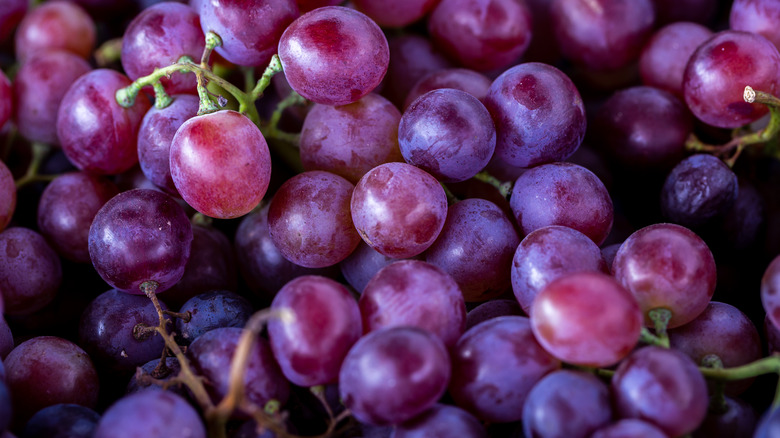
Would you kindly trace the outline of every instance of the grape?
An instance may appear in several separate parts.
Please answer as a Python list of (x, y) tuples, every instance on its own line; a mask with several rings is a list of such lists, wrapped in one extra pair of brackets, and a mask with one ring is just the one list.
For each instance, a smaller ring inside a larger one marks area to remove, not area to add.
[(295, 0), (249, 0), (240, 2), (224, 0), (214, 0), (212, 1), (201, 1), (198, 10), (200, 17), (200, 23), (204, 34), (211, 31), (220, 36), (222, 43), (215, 51), (233, 64), (248, 66), (263, 66), (269, 63), (284, 30), (300, 15)]
[(523, 63), (507, 70), (494, 80), (485, 99), (485, 105), (493, 118), (497, 133), (496, 156), (509, 165), (520, 167), (530, 167), (554, 161), (564, 160), (573, 154), (584, 138), (586, 126), (585, 111), (581, 96), (573, 83), (563, 72), (549, 65), (538, 63)]
[(508, 299), (495, 299), (487, 301), (468, 311), (466, 318), (466, 325), (465, 330), (468, 330), (478, 324), (491, 319), (501, 316), (524, 316), (523, 311), (516, 300)]
[(143, 294), (140, 285), (151, 280), (157, 283), (156, 293), (170, 289), (182, 276), (190, 253), (192, 238), (192, 227), (182, 208), (169, 196), (153, 190), (136, 189), (121, 193), (110, 200), (97, 212), (89, 231), (89, 254), (95, 268), (102, 278), (113, 287), (128, 293)]
[(189, 321), (179, 318), (175, 322), (177, 332), (182, 343), (188, 344), (202, 334), (214, 329), (222, 327), (244, 327), (254, 311), (250, 302), (243, 297), (233, 292), (216, 290), (196, 295), (187, 301), (181, 306), (179, 313), (185, 313), (189, 312), (191, 316)]
[(350, 203), (354, 187), (349, 181), (337, 175), (322, 171), (308, 171), (292, 177), (279, 188), (270, 204), (268, 215), (268, 223), (271, 239), (285, 258), (301, 266), (312, 268), (324, 267), (337, 264), (352, 252), (360, 241), (360, 237), (354, 227), (350, 210)]
[(559, 370), (544, 376), (531, 390), (523, 406), (523, 429), (526, 436), (544, 438), (588, 438), (592, 432), (608, 423), (612, 416), (612, 409), (610, 405), (610, 395), (608, 387), (594, 375), (583, 371)]
[[(183, 56), (188, 56), (194, 60), (199, 60), (204, 49), (205, 39), (198, 14), (188, 6), (170, 1), (167, 1), (145, 9), (133, 19), (127, 27), (122, 39), (121, 60), (123, 69), (131, 80), (150, 74), (156, 69), (175, 63)], [(161, 79), (161, 83), (168, 93), (195, 93), (196, 77), (191, 73), (176, 72)]]
[(669, 436), (680, 436), (692, 432), (705, 418), (708, 402), (705, 380), (692, 360), (683, 353), (672, 349), (651, 346), (637, 350), (619, 365), (611, 383), (614, 406), (621, 418), (639, 418), (652, 423), (664, 430)]
[(658, 30), (642, 49), (639, 62), (640, 73), (644, 84), (666, 90), (680, 97), (683, 97), (683, 78), (686, 64), (697, 47), (712, 36), (713, 32), (706, 27), (693, 22), (674, 22)]
[(98, 413), (87, 407), (74, 404), (56, 404), (40, 410), (30, 418), (23, 430), (22, 437), (27, 438), (92, 438), (95, 429), (100, 417)]
[(480, 422), (469, 413), (457, 407), (443, 404), (435, 404), (432, 408), (417, 417), (395, 426), (392, 433), (391, 438), (447, 438), (452, 436), (453, 431), (457, 431), (458, 436), (464, 438), (488, 438), (487, 432)]
[(736, 128), (759, 119), (768, 111), (765, 105), (744, 102), (743, 95), (745, 86), (750, 86), (757, 90), (772, 94), (780, 93), (780, 78), (776, 73), (780, 67), (780, 54), (775, 46), (763, 36), (746, 32), (728, 30), (717, 33), (698, 47), (691, 57), (686, 67), (683, 82), (684, 97), (689, 108), (695, 116), (707, 124), (722, 128)]
[(61, 102), (68, 89), (78, 78), (91, 70), (90, 65), (82, 58), (69, 52), (52, 50), (40, 52), (28, 58), (20, 68), (13, 83), (13, 92), (16, 106), (14, 117), (20, 133), (30, 141), (42, 142), (57, 145), (59, 141), (57, 136), (56, 125), (58, 110)]
[(6, 0), (0, 4), (0, 42), (5, 41), (8, 37), (12, 35), (14, 30), (26, 13), (29, 5), (29, 0)]
[[(2, 359), (4, 359), (8, 354), (13, 349), (14, 345), (13, 335), (9, 326), (5, 318), (0, 316), (0, 363), (2, 363)], [(4, 368), (0, 376), (0, 380), (4, 380), (5, 375)]]
[(150, 105), (145, 96), (139, 96), (132, 107), (125, 109), (118, 104), (115, 98), (115, 92), (120, 88), (130, 85), (131, 81), (125, 76), (115, 71), (106, 69), (97, 69), (79, 77), (70, 87), (63, 97), (59, 107), (56, 126), (58, 139), (68, 159), (79, 169), (90, 173), (101, 174), (118, 174), (131, 168), (137, 161), (137, 138), (138, 128), (145, 113)]
[[(140, 340), (136, 339), (133, 334), (135, 325), (142, 324), (152, 327), (159, 324), (158, 316), (152, 302), (145, 297), (127, 294), (117, 290), (110, 290), (97, 296), (82, 313), (79, 328), (79, 342), (89, 353), (95, 361), (113, 374), (128, 374), (147, 362), (159, 357), (165, 345), (163, 339), (156, 335)], [(164, 311), (168, 307), (161, 302)]]
[(29, 229), (18, 227), (11, 227), (0, 233), (0, 289), (4, 306), (4, 313), (8, 315), (27, 315), (41, 309), (47, 304), (52, 301), (60, 286), (62, 278), (61, 262), (55, 251), (47, 244), (43, 236)]
[(194, 117), (184, 122), (173, 137), (170, 148), (170, 162), (171, 176), (175, 186), (185, 201), (194, 208), (205, 215), (222, 219), (234, 218), (244, 215), (257, 206), (265, 194), (270, 180), (271, 160), (267, 144), (259, 129), (244, 115), (232, 110), (225, 110)]
[(707, 415), (703, 421), (692, 435), (693, 438), (721, 438), (750, 436), (755, 431), (757, 421), (754, 409), (747, 403), (739, 399), (728, 397), (724, 397), (725, 408), (725, 412), (720, 412), (708, 411)]
[[(166, 388), (163, 386), (168, 382), (177, 376), (180, 371), (180, 365), (177, 358), (167, 357), (165, 360), (164, 374), (155, 373), (162, 359), (158, 358), (150, 361), (138, 367), (128, 383), (126, 394), (130, 394), (141, 391), (152, 389), (164, 389), (185, 397), (187, 396), (187, 391), (182, 384), (174, 384)], [(148, 376), (157, 380), (150, 382), (145, 382), (138, 376)]]
[(780, 430), (780, 409), (770, 407), (764, 414), (759, 421), (754, 433), (753, 438), (771, 438), (777, 435)]
[(776, 24), (780, 18), (780, 4), (772, 0), (734, 0), (731, 6), (729, 18), (729, 26), (732, 30), (745, 31), (759, 34), (765, 37), (769, 40), (780, 50), (780, 32), (777, 27)]
[(612, 95), (603, 105), (597, 114), (594, 123), (595, 138), (618, 163), (636, 169), (668, 169), (683, 158), (685, 150), (685, 143), (693, 129), (693, 120), (683, 102), (669, 92), (656, 88), (642, 86), (623, 89)]
[[(5, 430), (10, 425), (13, 418), (13, 409), (12, 398), (5, 380), (3, 378), (0, 382), (0, 430)], [(2, 438), (6, 438), (3, 434)]]
[(376, 425), (397, 424), (411, 419), (432, 407), (445, 392), (451, 373), (449, 356), (441, 340), (429, 332), (411, 327), (394, 327), (375, 331), (359, 339), (346, 355), (339, 374), (339, 390), (344, 405), (358, 421)]
[(562, 53), (567, 58), (588, 69), (597, 71), (614, 70), (625, 67), (637, 59), (644, 44), (651, 35), (655, 19), (654, 9), (651, 0), (553, 0), (551, 8), (552, 27)]
[(413, 33), (405, 33), (389, 39), (388, 43), (391, 62), (388, 67), (387, 74), (383, 82), (382, 93), (400, 109), (409, 92), (417, 81), (431, 72), (451, 67), (451, 63), (433, 45), (430, 39)]
[(403, 163), (388, 163), (376, 167), (364, 175), (356, 186), (351, 199), (351, 209), (353, 222), (363, 240), (373, 248), (384, 255), (396, 258), (406, 258), (420, 254), (432, 245), (443, 227), (446, 218), (447, 206), (446, 194), (434, 177), (419, 168)]
[(527, 235), (516, 248), (510, 270), (511, 274), (511, 282), (514, 295), (524, 312), (529, 313), (532, 303), (541, 290), (551, 282), (567, 274), (582, 271), (609, 272), (606, 264), (597, 245), (585, 235), (578, 231), (567, 227), (552, 225), (535, 230)]
[(363, 331), (367, 333), (387, 327), (402, 326), (412, 326), (427, 330), (440, 338), (447, 347), (453, 346), (461, 335), (465, 327), (466, 311), (463, 296), (457, 284), (449, 275), (434, 265), (419, 260), (406, 260), (393, 263), (380, 270), (367, 284), (359, 300), (363, 324)]
[(9, 168), (4, 162), (0, 161), (0, 231), (4, 230), (8, 225), (10, 223), (16, 208), (17, 192), (13, 176)]
[(424, 254), (425, 261), (439, 267), (450, 275), (457, 282), (466, 301), (484, 301), (497, 296), (507, 290), (510, 285), (509, 278), (512, 256), (519, 243), (519, 237), (511, 221), (503, 211), (492, 202), (481, 199), (466, 199), (449, 207), (445, 224), (437, 240)]
[(618, 243), (606, 246), (601, 249), (602, 256), (606, 262), (608, 269), (609, 267), (608, 273), (612, 273), (612, 268), (615, 257), (622, 243)]
[(705, 309), (713, 294), (716, 282), (716, 265), (712, 254), (704, 241), (689, 229), (678, 225), (661, 223), (648, 226), (637, 231), (625, 240), (615, 257), (613, 264), (614, 277), (635, 296), (645, 316), (645, 324), (652, 327), (653, 323), (647, 314), (651, 310), (658, 308), (668, 309), (672, 314), (668, 327), (672, 328), (680, 326), (694, 319)]
[(414, 101), (401, 117), (398, 133), (399, 147), (406, 162), (421, 168), (445, 183), (463, 181), (472, 177), (486, 166), (495, 149), (496, 133), (489, 113), (478, 99), (463, 91), (452, 89), (439, 89), (428, 92)]
[(270, 308), (280, 311), (284, 309), (290, 312), (290, 317), (273, 318), (269, 321), (268, 330), (271, 347), (284, 375), (293, 383), (304, 387), (327, 384), (336, 381), (344, 358), (349, 350), (362, 334), (360, 312), (357, 303), (344, 286), (328, 278), (317, 276), (303, 276), (295, 279), (285, 285), (276, 296)]
[(291, 87), (302, 96), (317, 103), (328, 105), (342, 105), (355, 102), (378, 86), (387, 71), (389, 60), (389, 50), (387, 41), (377, 24), (360, 12), (340, 6), (329, 6), (314, 10), (300, 17), (287, 27), (279, 42), (278, 53), (287, 79)]
[[(193, 341), (187, 351), (197, 372), (207, 380), (207, 388), (213, 400), (217, 402), (227, 395), (229, 383), (230, 364), (244, 329), (233, 327), (224, 327), (215, 329), (205, 333)], [(249, 401), (263, 407), (269, 400), (276, 400), (283, 405), (288, 399), (290, 390), (289, 384), (282, 374), (275, 360), (268, 342), (263, 338), (257, 338), (249, 356), (244, 377), (244, 393)]]
[(14, 35), (15, 54), (22, 62), (35, 53), (50, 49), (62, 49), (73, 53), (85, 59), (90, 57), (95, 46), (96, 38), (96, 26), (92, 19), (82, 7), (70, 2), (47, 2), (32, 9), (25, 15)]
[(665, 433), (652, 424), (638, 419), (621, 419), (614, 423), (599, 429), (592, 434), (590, 438), (668, 438)]
[(96, 214), (104, 204), (120, 192), (115, 184), (105, 177), (92, 175), (81, 172), (64, 173), (56, 178), (45, 188), (38, 205), (37, 222), (41, 233), (58, 253), (67, 259), (80, 263), (86, 263), (90, 261), (88, 246), (89, 230)]
[(329, 6), (334, 6), (342, 3), (342, 0), (295, 0), (302, 14), (303, 13), (308, 12), (315, 9), (322, 7)]
[(572, 163), (560, 162), (534, 167), (521, 175), (514, 184), (510, 200), (510, 206), (522, 231), (526, 235), (537, 229), (551, 225), (559, 225), (572, 228), (583, 233), (598, 245), (603, 243), (611, 230), (613, 222), (613, 209), (611, 197), (602, 182), (588, 169)]
[(206, 438), (206, 430), (197, 412), (184, 398), (167, 391), (143, 391), (121, 398), (108, 408), (100, 420), (95, 431), (94, 438), (123, 438), (146, 437), (187, 438)]
[(52, 336), (39, 336), (26, 341), (14, 348), (4, 361), (7, 374), (6, 381), (13, 398), (14, 421), (22, 425), (35, 413), (45, 407), (60, 403), (73, 403), (92, 408), (96, 405), (99, 385), (97, 373), (87, 353), (75, 344), (67, 340)]
[(757, 243), (763, 227), (766, 221), (766, 208), (764, 199), (754, 186), (747, 179), (738, 178), (737, 198), (732, 206), (725, 215), (722, 222), (723, 236), (730, 246), (737, 250), (744, 250)]
[(766, 269), (762, 277), (760, 293), (763, 307), (768, 317), (775, 327), (780, 327), (780, 256), (776, 256)]
[(682, 21), (686, 21), (706, 24), (712, 21), (718, 10), (718, 0), (653, 0), (656, 12), (656, 25), (662, 25)]
[(398, 126), (402, 115), (391, 102), (377, 94), (370, 93), (352, 104), (337, 106), (314, 104), (307, 115), (301, 131), (300, 146), (301, 160), (305, 170), (324, 170), (340, 175), (355, 185), (363, 175), (374, 167), (387, 162), (404, 161), (398, 145)]
[(386, 27), (404, 27), (420, 19), (424, 16), (437, 4), (439, 0), (397, 0), (392, 2), (388, 2), (384, 0), (354, 0), (353, 2), (356, 9), (367, 15), (379, 25)]
[(528, 318), (517, 316), (501, 316), (481, 323), (468, 330), (458, 341), (452, 353), (453, 371), (449, 387), (449, 391), (458, 406), (470, 412), (483, 421), (496, 422), (506, 422), (519, 421), (522, 417), (522, 407), (531, 388), (546, 374), (560, 368), (560, 362), (544, 350), (534, 338)]
[(487, 76), (472, 70), (460, 68), (451, 68), (431, 72), (419, 79), (408, 93), (403, 106), (404, 109), (408, 108), (417, 98), (430, 91), (446, 88), (461, 90), (470, 94), (479, 100), (484, 103), (492, 81)]
[(14, 100), (13, 91), (11, 87), (12, 85), (6, 74), (0, 71), (0, 129), (2, 129), (6, 123), (11, 117), (14, 111)]
[(602, 273), (585, 271), (568, 274), (553, 281), (544, 287), (534, 300), (529, 313), (532, 328), (537, 341), (550, 353), (565, 362), (586, 366), (599, 367), (610, 366), (620, 361), (632, 351), (638, 342), (642, 325), (642, 312), (635, 298), (612, 277)]

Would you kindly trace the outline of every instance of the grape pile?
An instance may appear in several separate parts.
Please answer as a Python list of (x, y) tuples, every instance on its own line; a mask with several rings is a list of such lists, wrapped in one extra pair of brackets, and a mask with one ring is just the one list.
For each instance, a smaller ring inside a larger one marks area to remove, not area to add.
[(779, 0), (0, 0), (0, 438), (345, 438), (464, 437), (469, 438), (780, 437), (780, 29)]

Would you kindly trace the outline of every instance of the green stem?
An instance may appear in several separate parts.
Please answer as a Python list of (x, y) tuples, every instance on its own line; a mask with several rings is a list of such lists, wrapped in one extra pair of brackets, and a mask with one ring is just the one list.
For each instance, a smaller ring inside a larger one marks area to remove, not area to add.
[(668, 348), (662, 339), (651, 332), (645, 327), (642, 327), (640, 334), (640, 342), (647, 344), (661, 347)]
[(510, 197), (513, 185), (513, 182), (507, 182), (501, 181), (491, 175), (487, 171), (483, 171), (476, 174), (474, 178), (485, 183), (489, 184), (494, 187), (500, 192), (503, 197), (508, 199)]
[[(725, 396), (725, 382), (721, 381), (715, 381), (712, 386), (712, 391), (710, 394), (709, 411), (714, 413), (721, 414), (725, 413), (728, 409), (728, 405)], [(723, 369), (723, 363), (719, 356), (712, 354), (707, 354), (702, 360), (702, 366), (711, 369)]]
[(660, 343), (659, 346), (666, 348), (670, 347), (667, 329), (670, 319), (671, 321), (672, 314), (670, 310), (663, 308), (651, 309), (647, 314), (654, 325), (655, 336), (659, 339)]
[(293, 91), (286, 98), (279, 102), (267, 124), (261, 126), (261, 130), (265, 138), (273, 138), (287, 142), (297, 147), (300, 139), (300, 134), (287, 133), (278, 129), (278, 125), (285, 110), (290, 107), (306, 103), (306, 99), (301, 96), (297, 93)]
[(30, 164), (25, 175), (19, 179), (15, 181), (16, 188), (18, 189), (28, 184), (53, 180), (58, 175), (40, 175), (38, 174), (40, 167), (47, 156), (51, 148), (48, 144), (36, 142), (33, 142), (31, 146), (32, 150), (32, 156)]
[(261, 96), (264, 91), (270, 84), (271, 78), (276, 74), (282, 71), (282, 67), (280, 59), (277, 54), (274, 54), (260, 79), (250, 93), (248, 93), (253, 102)]

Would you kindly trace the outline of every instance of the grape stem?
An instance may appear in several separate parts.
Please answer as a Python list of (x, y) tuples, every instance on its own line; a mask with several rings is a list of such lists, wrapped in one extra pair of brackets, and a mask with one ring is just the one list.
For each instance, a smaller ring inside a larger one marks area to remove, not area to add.
[(513, 186), (513, 182), (506, 181), (508, 182), (501, 181), (490, 174), (486, 171), (483, 171), (476, 174), (474, 178), (485, 183), (489, 184), (497, 189), (501, 194), (504, 198), (509, 199)]
[[(700, 370), (706, 378), (719, 382), (724, 382), (740, 380), (756, 377), (761, 375), (774, 373), (780, 376), (780, 354), (774, 352), (774, 354), (745, 365), (729, 368), (719, 368), (701, 367)], [(775, 396), (772, 405), (773, 409), (780, 407), (780, 383), (776, 389)]]
[(776, 138), (780, 130), (780, 99), (768, 93), (754, 89), (746, 85), (743, 97), (746, 102), (751, 103), (757, 102), (765, 105), (769, 108), (770, 117), (768, 125), (764, 128), (758, 131), (735, 137), (728, 142), (722, 145), (711, 145), (703, 143), (692, 133), (686, 142), (686, 149), (695, 152), (708, 152), (721, 158), (729, 167), (733, 167), (737, 159), (746, 147), (754, 145), (765, 144)]
[(663, 308), (651, 309), (647, 314), (654, 325), (655, 336), (660, 340), (661, 344), (659, 346), (669, 349), (670, 345), (667, 329), (670, 319), (671, 321), (672, 314), (670, 310)]
[[(716, 381), (713, 385), (708, 408), (710, 412), (718, 414), (723, 414), (729, 409), (725, 397), (725, 382), (721, 381)], [(718, 355), (712, 354), (707, 354), (701, 361), (703, 367), (713, 369), (723, 369), (724, 367), (721, 359)]]
[(49, 145), (44, 143), (33, 142), (31, 146), (32, 150), (32, 156), (30, 164), (24, 176), (15, 181), (16, 188), (19, 189), (29, 184), (39, 182), (47, 182), (51, 181), (59, 175), (41, 175), (38, 173), (41, 165), (51, 149)]
[(97, 66), (102, 68), (107, 67), (111, 64), (120, 60), (121, 58), (121, 51), (123, 42), (121, 37), (118, 38), (110, 39), (105, 42), (94, 51), (94, 56)]

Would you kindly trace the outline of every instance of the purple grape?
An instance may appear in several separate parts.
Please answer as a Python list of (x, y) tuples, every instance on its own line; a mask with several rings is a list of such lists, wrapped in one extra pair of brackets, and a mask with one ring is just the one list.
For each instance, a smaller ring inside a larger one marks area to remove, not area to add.
[(74, 404), (56, 404), (40, 410), (32, 416), (23, 429), (22, 436), (26, 438), (92, 438), (95, 429), (100, 417), (98, 413), (87, 407)]
[(561, 71), (550, 65), (532, 62), (515, 66), (502, 73), (491, 85), (484, 104), (494, 119), (497, 135), (496, 156), (509, 165), (520, 167), (530, 167), (550, 162), (564, 160), (573, 154), (580, 145), (585, 135), (586, 121), (583, 101), (573, 82)]
[(358, 245), (360, 238), (353, 223), (350, 207), (354, 186), (347, 180), (337, 175), (323, 171), (309, 171), (297, 175), (289, 179), (278, 189), (271, 202), (268, 213), (268, 225), (271, 239), (284, 257), (296, 264), (311, 268), (319, 268), (337, 264), (349, 255)]
[[(14, 347), (14, 342), (13, 335), (7, 321), (4, 317), (0, 317), (0, 364), (2, 359), (6, 357)], [(4, 380), (4, 370), (3, 375), (0, 380)]]
[[(343, 2), (342, 0), (295, 0), (302, 14), (318, 8), (328, 6), (334, 6), (339, 4)], [(202, 1), (200, 0), (190, 0), (193, 1)]]
[(738, 194), (738, 182), (736, 174), (722, 161), (713, 155), (705, 154), (697, 154), (686, 158), (675, 166), (666, 178), (661, 193), (661, 208), (663, 215), (673, 222), (689, 227), (701, 226), (716, 217), (725, 214), (733, 204)]
[[(171, 357), (166, 357), (165, 362), (165, 370), (163, 374), (155, 373), (161, 361), (160, 357), (150, 361), (137, 368), (135, 373), (131, 378), (127, 386), (126, 394), (130, 394), (141, 391), (158, 389), (163, 390), (168, 390), (184, 397), (187, 397), (187, 389), (181, 384), (175, 384), (165, 389), (164, 384), (176, 377), (180, 371), (180, 365), (177, 358)], [(147, 376), (156, 379), (156, 381), (150, 382), (143, 381), (143, 377), (139, 378), (139, 376)]]
[(71, 2), (50, 2), (33, 7), (24, 17), (14, 35), (15, 54), (22, 62), (35, 53), (53, 49), (69, 51), (85, 59), (91, 57), (96, 41), (96, 24), (83, 8)]
[(29, 5), (29, 1), (25, 0), (8, 0), (0, 3), (0, 42), (4, 41), (11, 35), (18, 24), (27, 12)]
[(303, 276), (295, 279), (285, 285), (276, 296), (270, 309), (280, 310), (285, 309), (291, 314), (291, 318), (275, 318), (269, 321), (268, 328), (271, 347), (284, 375), (294, 384), (306, 387), (336, 382), (344, 358), (349, 350), (362, 335), (360, 313), (357, 303), (346, 287), (328, 278), (317, 276)]
[(370, 93), (359, 100), (349, 105), (335, 106), (314, 104), (306, 117), (301, 131), (300, 146), (301, 160), (305, 170), (324, 170), (340, 175), (355, 185), (365, 173), (381, 164), (403, 160), (398, 144), (398, 126), (402, 115), (391, 102), (377, 94)]
[(170, 151), (172, 141), (177, 130), (184, 122), (197, 114), (200, 100), (195, 96), (182, 94), (173, 96), (173, 102), (165, 108), (160, 109), (153, 107), (145, 114), (140, 126), (138, 136), (138, 156), (140, 166), (144, 174), (151, 182), (171, 195), (180, 196), (171, 176), (170, 161)]
[(554, 225), (537, 229), (527, 235), (516, 248), (511, 267), (511, 282), (514, 295), (524, 312), (528, 314), (535, 298), (543, 288), (553, 281), (567, 274), (582, 271), (590, 271), (608, 273), (607, 266), (597, 245), (585, 235), (578, 231), (567, 227)]
[[(170, 0), (145, 9), (128, 24), (122, 39), (121, 61), (123, 69), (131, 80), (150, 74), (156, 69), (175, 63), (183, 56), (188, 56), (194, 60), (199, 60), (206, 44), (198, 13), (188, 6)], [(170, 94), (195, 92), (196, 79), (194, 74), (177, 72), (161, 79), (161, 83)]]
[(14, 110), (14, 99), (12, 85), (5, 73), (0, 72), (0, 129), (2, 129), (8, 120), (12, 117)]
[(453, 346), (464, 331), (466, 315), (465, 303), (461, 291), (453, 278), (439, 268), (426, 262), (415, 260), (406, 260), (393, 263), (380, 270), (369, 282), (364, 289), (359, 301), (364, 334), (387, 327), (402, 326), (410, 326), (424, 329), (438, 336), (448, 348)]
[(729, 26), (732, 30), (745, 31), (762, 35), (769, 40), (780, 50), (780, 29), (778, 29), (776, 24), (780, 18), (780, 4), (772, 0), (734, 0), (731, 6), (729, 18)]
[(608, 192), (597, 176), (587, 169), (572, 163), (561, 162), (542, 165), (531, 169), (521, 175), (514, 184), (509, 204), (522, 231), (526, 235), (537, 229), (551, 225), (562, 225), (582, 232), (598, 245), (603, 243), (611, 230), (613, 222), (613, 210), (612, 201)]
[(284, 31), (300, 14), (295, 0), (253, 0), (243, 1), (215, 0), (213, 1), (201, 1), (199, 7), (195, 8), (200, 16), (200, 23), (204, 34), (211, 31), (220, 36), (222, 44), (216, 48), (217, 53), (234, 64), (248, 66), (263, 66), (268, 64)]
[(487, 76), (472, 70), (460, 68), (450, 68), (431, 72), (419, 79), (408, 93), (403, 106), (404, 110), (409, 107), (414, 100), (430, 91), (446, 88), (460, 90), (468, 93), (477, 98), (479, 101), (484, 103), (492, 81)]
[(729, 397), (725, 397), (725, 412), (718, 412), (708, 411), (707, 415), (703, 421), (692, 435), (693, 438), (719, 438), (748, 437), (755, 431), (757, 423), (756, 413), (751, 405), (746, 402), (739, 399)]
[(60, 286), (62, 278), (61, 262), (55, 251), (48, 245), (43, 236), (29, 229), (17, 227), (5, 229), (0, 235), (0, 287), (5, 315), (27, 315), (41, 309), (47, 304), (52, 301)]
[(762, 278), (760, 291), (762, 304), (767, 316), (776, 328), (780, 326), (780, 256), (776, 256), (766, 269)]
[(353, 222), (363, 240), (373, 248), (384, 255), (396, 258), (406, 258), (420, 254), (432, 245), (443, 227), (446, 218), (447, 206), (446, 194), (434, 177), (419, 168), (403, 163), (388, 163), (376, 167), (364, 175), (356, 186), (351, 199), (351, 209)]
[(486, 166), (495, 149), (496, 134), (490, 114), (481, 102), (473, 96), (463, 91), (452, 89), (439, 89), (431, 91), (416, 99), (402, 115), (398, 130), (398, 138), (400, 150), (406, 162), (421, 168), (445, 183), (463, 181), (472, 177)]
[(21, 135), (30, 141), (47, 143), (54, 145), (59, 144), (56, 128), (58, 109), (65, 94), (69, 88), (78, 78), (91, 70), (90, 64), (80, 57), (72, 53), (64, 51), (44, 51), (31, 57), (23, 63), (16, 75), (13, 84), (13, 91), (15, 102), (14, 119)]
[(253, 312), (252, 304), (243, 297), (233, 292), (218, 290), (195, 295), (180, 307), (179, 313), (190, 313), (190, 321), (179, 318), (175, 320), (176, 330), (182, 342), (188, 344), (202, 334), (214, 329), (222, 327), (244, 327)]
[(97, 213), (104, 204), (120, 192), (115, 184), (105, 177), (92, 175), (81, 172), (74, 172), (60, 175), (53, 180), (46, 188), (41, 196), (38, 206), (37, 221), (41, 233), (58, 253), (67, 259), (80, 263), (86, 263), (90, 261), (88, 245), (90, 227)]
[(452, 436), (453, 431), (457, 431), (458, 436), (462, 438), (487, 438), (488, 434), (480, 422), (473, 416), (464, 410), (454, 406), (440, 404), (436, 404), (431, 408), (420, 415), (403, 423), (396, 425), (390, 438), (447, 438)]
[[(13, 401), (7, 385), (4, 379), (0, 381), (0, 430), (6, 430), (10, 425), (13, 418)], [(4, 436), (0, 436), (0, 437), (5, 438)]]
[(362, 293), (368, 283), (378, 271), (386, 266), (399, 260), (384, 255), (378, 252), (366, 244), (365, 242), (361, 241), (356, 249), (345, 259), (339, 264), (342, 274), (347, 281), (357, 292)]
[(621, 418), (637, 418), (653, 423), (670, 436), (682, 436), (696, 429), (706, 416), (708, 401), (706, 385), (704, 378), (692, 360), (683, 353), (672, 349), (650, 346), (638, 350), (632, 354), (619, 365), (611, 383), (615, 410)]
[(420, 19), (428, 13), (437, 4), (439, 0), (397, 0), (392, 2), (388, 2), (384, 0), (354, 0), (353, 3), (356, 9), (367, 15), (379, 25), (385, 27), (404, 27)]
[(169, 196), (157, 191), (140, 189), (120, 193), (110, 200), (98, 211), (89, 231), (89, 252), (92, 262), (100, 276), (113, 287), (128, 293), (144, 294), (139, 285), (145, 282), (156, 282), (156, 292), (165, 291), (179, 281), (183, 274), (189, 257), (192, 239), (192, 227), (182, 208)]
[(191, 438), (206, 438), (206, 431), (201, 419), (197, 412), (184, 398), (167, 391), (142, 391), (122, 398), (117, 401), (108, 408), (100, 420), (95, 431), (94, 438), (125, 438), (142, 437)]
[(492, 70), (505, 68), (516, 62), (527, 49), (531, 40), (531, 13), (525, 3), (512, 0), (442, 0), (431, 13), (428, 22), (428, 29), (434, 44), (464, 67), (480, 71)]
[[(162, 337), (155, 335), (139, 341), (134, 336), (134, 327), (140, 323), (150, 327), (159, 325), (158, 315), (151, 301), (145, 297), (127, 294), (117, 290), (110, 290), (97, 296), (83, 312), (79, 326), (79, 344), (85, 348), (98, 364), (113, 374), (129, 374), (138, 367), (160, 356), (165, 345)], [(160, 302), (163, 309), (167, 309), (164, 303)]]
[(387, 41), (378, 25), (365, 15), (352, 9), (338, 6), (329, 6), (314, 10), (300, 17), (287, 27), (279, 42), (278, 53), (287, 79), (291, 87), (302, 96), (314, 102), (327, 105), (342, 105), (355, 102), (377, 87), (387, 71), (389, 60), (389, 50)]
[(5, 229), (11, 221), (16, 208), (17, 198), (17, 191), (13, 175), (8, 167), (4, 162), (0, 161), (0, 231)]
[(508, 299), (493, 299), (485, 302), (472, 309), (467, 313), (465, 330), (469, 330), (476, 325), (491, 319), (502, 316), (525, 316), (523, 311), (516, 300)]
[(439, 267), (446, 272), (457, 282), (466, 301), (483, 301), (498, 296), (510, 287), (510, 273), (512, 256), (520, 241), (514, 226), (511, 221), (501, 209), (490, 201), (479, 199), (466, 199), (449, 207), (444, 227), (433, 245), (424, 253), (425, 261)]
[(413, 33), (405, 33), (395, 37), (391, 37), (388, 42), (391, 61), (383, 85), (382, 93), (400, 109), (413, 85), (424, 76), (435, 71), (451, 67), (451, 63), (438, 51), (434, 48), (430, 39)]
[(636, 419), (621, 419), (616, 422), (595, 431), (590, 438), (668, 438), (666, 434), (660, 429), (652, 424), (642, 420)]
[(339, 391), (344, 404), (358, 421), (376, 425), (397, 424), (411, 419), (432, 407), (445, 391), (451, 374), (449, 354), (439, 338), (426, 331), (410, 327), (392, 327), (370, 333), (357, 341), (345, 358), (339, 374)]
[(531, 388), (546, 374), (560, 368), (560, 362), (544, 350), (536, 341), (531, 330), (529, 319), (521, 316), (501, 316), (484, 322), (473, 327), (461, 337), (452, 353), (452, 376), (448, 390), (458, 406), (468, 411), (482, 420), (492, 422), (506, 422), (519, 421), (522, 417), (522, 407)]
[(527, 437), (550, 438), (588, 438), (593, 431), (609, 423), (612, 417), (612, 409), (610, 405), (610, 394), (607, 385), (592, 374), (581, 371), (559, 370), (544, 376), (531, 390), (523, 406), (523, 429)]
[(764, 198), (748, 179), (738, 178), (737, 197), (732, 206), (725, 215), (722, 222), (723, 236), (731, 247), (737, 250), (745, 250), (757, 242), (766, 222), (766, 207)]
[(656, 24), (659, 26), (675, 22), (686, 21), (706, 24), (712, 21), (718, 10), (718, 0), (653, 0), (656, 12)]

